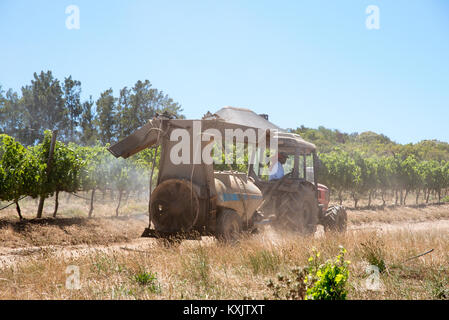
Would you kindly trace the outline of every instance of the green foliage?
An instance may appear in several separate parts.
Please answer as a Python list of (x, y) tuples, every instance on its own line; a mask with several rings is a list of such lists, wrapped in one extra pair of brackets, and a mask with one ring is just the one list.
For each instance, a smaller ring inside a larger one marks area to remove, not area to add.
[(301, 135), (306, 140), (315, 144), (321, 153), (328, 153), (338, 148), (350, 153), (356, 151), (363, 153), (368, 157), (384, 157), (398, 155), (414, 155), (418, 161), (433, 160), (438, 161), (449, 160), (449, 143), (436, 140), (424, 140), (415, 144), (411, 144), (401, 145), (394, 142), (384, 135), (372, 132), (354, 133), (343, 133), (338, 130), (333, 130), (325, 128), (321, 126), (315, 129), (302, 126), (290, 131)]
[(365, 153), (371, 156), (374, 155), (391, 155), (392, 146), (393, 147), (398, 145), (393, 142), (386, 136), (372, 132), (354, 133), (349, 134), (340, 132), (339, 130), (333, 130), (325, 128), (321, 126), (315, 129), (302, 126), (292, 131), (299, 134), (306, 140), (315, 144), (320, 152), (324, 153), (328, 153), (337, 148), (341, 149), (347, 152), (357, 151)]
[(441, 201), (442, 192), (449, 187), (449, 144), (435, 140), (427, 140), (414, 144), (401, 145), (393, 142), (387, 137), (372, 132), (356, 133), (349, 134), (321, 127), (314, 129), (301, 127), (291, 131), (299, 134), (307, 140), (315, 144), (320, 153), (321, 165), (318, 171), (319, 182), (325, 184), (336, 192), (341, 202), (341, 196), (343, 192), (351, 193), (356, 205), (359, 198), (366, 195), (370, 197), (380, 191), (385, 205), (384, 195), (388, 190), (401, 193), (401, 204), (405, 204), (407, 195), (411, 192), (431, 191), (438, 195), (438, 201)]
[(90, 146), (96, 144), (97, 134), (95, 123), (95, 117), (96, 115), (93, 109), (94, 103), (91, 96), (89, 101), (85, 101), (82, 105), (82, 112), (80, 118), (79, 125), (80, 129), (79, 136), (79, 142), (83, 145), (88, 145)]
[(239, 143), (237, 146), (232, 144), (232, 150), (226, 150), (226, 148), (220, 149), (215, 143), (213, 153), (214, 164), (213, 162), (214, 170), (219, 171), (227, 171), (229, 170), (246, 173), (248, 170), (248, 149), (243, 147), (243, 144)]
[[(96, 145), (92, 147), (80, 146), (74, 143), (65, 144), (57, 139), (50, 170), (46, 167), (51, 143), (51, 131), (46, 131), (42, 142), (27, 149), (13, 138), (4, 134), (0, 134), (0, 201), (16, 201), (19, 214), (18, 202), (22, 196), (30, 196), (34, 198), (40, 196), (46, 198), (60, 191), (71, 192), (86, 191), (99, 189), (104, 190), (109, 189), (116, 190), (120, 193), (128, 192), (139, 192), (147, 190), (150, 164), (146, 161), (152, 161), (152, 155), (155, 151), (145, 150), (140, 157), (134, 157), (127, 160), (114, 158), (107, 149), (109, 145), (104, 146)], [(155, 180), (158, 175), (154, 175)]]
[[(14, 137), (15, 141), (30, 147), (22, 150), (15, 144), (8, 145), (8, 158), (0, 169), (0, 177), (3, 182), (3, 199), (15, 200), (25, 195), (36, 196), (40, 194), (47, 196), (59, 191), (68, 191), (106, 189), (133, 191), (142, 190), (148, 186), (148, 178), (155, 150), (145, 150), (125, 161), (117, 160), (111, 156), (104, 146), (128, 135), (159, 113), (167, 112), (180, 119), (181, 106), (161, 91), (153, 87), (149, 80), (137, 81), (132, 87), (125, 87), (114, 95), (113, 89), (106, 90), (94, 100), (91, 96), (88, 101), (81, 101), (81, 82), (68, 77), (61, 81), (55, 78), (51, 71), (34, 73), (31, 83), (21, 88), (21, 95), (10, 89), (5, 92), (0, 87), (0, 131)], [(404, 193), (403, 205), (409, 192), (433, 192), (441, 202), (449, 186), (449, 143), (429, 139), (415, 144), (399, 145), (383, 135), (372, 132), (354, 133), (349, 134), (321, 127), (314, 129), (302, 126), (292, 131), (299, 134), (305, 139), (315, 144), (320, 153), (321, 165), (318, 171), (319, 182), (328, 185), (341, 201), (343, 192), (351, 194), (356, 205), (359, 198), (366, 195), (371, 196), (379, 193), (383, 196), (387, 191)], [(214, 169), (247, 172), (248, 155), (238, 156), (219, 152), (213, 157), (223, 159), (223, 164), (216, 165)], [(50, 140), (44, 129), (59, 129), (53, 170), (48, 178), (45, 172)], [(225, 157), (235, 157), (230, 165), (225, 163)], [(156, 169), (159, 164), (160, 154), (156, 154)], [(157, 169), (153, 177), (153, 187), (157, 178)]]
[(73, 146), (67, 146), (63, 143), (59, 141), (56, 141), (55, 148), (50, 170), (48, 173), (46, 165), (50, 149), (51, 139), (51, 131), (45, 131), (43, 142), (30, 149), (41, 164), (45, 164), (45, 167), (41, 166), (40, 176), (42, 177), (38, 186), (39, 195), (47, 197), (58, 191), (75, 192), (80, 188), (80, 179), (81, 171), (85, 164), (81, 157)]
[(363, 195), (371, 195), (380, 190), (383, 195), (388, 190), (405, 192), (404, 198), (401, 204), (405, 204), (405, 198), (408, 193), (413, 191), (417, 192), (422, 190), (433, 191), (438, 195), (440, 202), (442, 192), (449, 187), (449, 162), (445, 161), (419, 161), (414, 154), (405, 154), (393, 156), (371, 157), (357, 151), (349, 153), (341, 149), (336, 149), (333, 151), (319, 155), (320, 161), (320, 166), (318, 172), (318, 176), (319, 182), (326, 185), (336, 192), (341, 201), (341, 194), (348, 191), (353, 197), (356, 202)]
[(447, 275), (439, 274), (438, 275), (434, 275), (427, 286), (430, 287), (430, 290), (435, 299), (444, 300), (449, 300), (449, 278)]
[(319, 156), (321, 164), (318, 171), (318, 180), (337, 192), (341, 201), (341, 195), (343, 191), (357, 191), (359, 186), (361, 185), (361, 168), (356, 163), (354, 159), (346, 152), (340, 149), (337, 149), (327, 154), (320, 154)]
[(157, 274), (150, 272), (143, 271), (139, 272), (133, 276), (134, 281), (140, 285), (140, 286), (144, 286), (148, 288), (150, 292), (155, 293), (159, 293), (161, 292), (161, 288), (157, 278)]
[(86, 101), (81, 100), (81, 82), (74, 79), (70, 76), (61, 81), (54, 77), (51, 71), (42, 72), (34, 74), (30, 84), (22, 87), (19, 94), (10, 89), (5, 93), (0, 87), (0, 133), (4, 133), (12, 136), (26, 146), (34, 145), (43, 139), (43, 131), (49, 129), (59, 129), (59, 139), (65, 143), (74, 142), (92, 146), (99, 140), (104, 144), (118, 140), (128, 135), (143, 125), (157, 114), (167, 112), (178, 118), (182, 118), (180, 105), (163, 92), (153, 87), (149, 80), (137, 81), (133, 87), (129, 89), (126, 87), (121, 90), (119, 96), (114, 96), (112, 89), (106, 90), (99, 95), (95, 100), (91, 97)]
[(181, 108), (179, 104), (175, 102), (161, 91), (153, 87), (149, 80), (137, 81), (133, 87), (129, 89), (126, 87), (121, 90), (116, 105), (116, 135), (118, 139), (126, 137), (143, 125), (150, 119), (156, 116), (156, 113), (162, 113), (166, 112), (178, 117), (181, 110)]
[(103, 147), (97, 144), (93, 147), (84, 147), (73, 145), (79, 157), (83, 160), (84, 165), (82, 168), (80, 175), (80, 184), (82, 190), (87, 191), (99, 188), (102, 189), (108, 188), (109, 180), (108, 178), (109, 174), (109, 163), (115, 160), (105, 147)]
[(348, 292), (346, 287), (349, 275), (348, 265), (351, 263), (343, 258), (347, 250), (340, 246), (340, 252), (334, 259), (330, 259), (324, 262), (322, 261), (320, 253), (314, 250), (312, 255), (308, 260), (308, 266), (304, 268), (295, 267), (286, 275), (278, 274), (277, 281), (270, 280), (266, 286), (271, 290), (273, 299), (303, 300), (345, 300)]
[(99, 130), (99, 138), (102, 143), (105, 144), (113, 142), (114, 134), (117, 126), (118, 118), (116, 115), (116, 99), (113, 95), (113, 91), (114, 90), (110, 89), (103, 92), (98, 100), (96, 101), (98, 118), (96, 120), (96, 125)]
[(29, 196), (36, 197), (39, 192), (38, 186), (42, 179), (41, 173), (45, 169), (45, 165), (41, 164), (28, 149), (26, 149), (18, 142), (15, 139), (4, 134), (0, 134), (0, 199), (4, 201), (16, 201), (22, 196)]
[(342, 300), (346, 299), (347, 293), (346, 285), (348, 280), (349, 274), (348, 266), (350, 262), (345, 260), (344, 257), (346, 250), (342, 247), (338, 256), (331, 260), (328, 260), (324, 263), (320, 263), (320, 253), (314, 251), (314, 256), (309, 258), (309, 265), (307, 269), (307, 275), (304, 281), (306, 284), (306, 294), (305, 298), (309, 300)]
[(24, 196), (30, 196), (34, 198), (39, 194), (39, 186), (42, 181), (42, 173), (45, 168), (45, 165), (39, 163), (32, 153), (13, 138), (1, 133), (0, 138), (0, 200), (5, 201), (13, 201), (16, 205), (16, 209), (20, 219), (22, 218), (19, 202), (20, 198)]

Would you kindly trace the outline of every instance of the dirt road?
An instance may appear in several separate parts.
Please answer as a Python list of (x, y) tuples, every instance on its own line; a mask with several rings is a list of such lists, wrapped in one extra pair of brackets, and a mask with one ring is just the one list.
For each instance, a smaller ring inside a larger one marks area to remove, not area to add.
[[(59, 257), (77, 257), (92, 254), (110, 254), (117, 251), (126, 252), (137, 252), (146, 253), (150, 252), (152, 248), (161, 244), (155, 239), (143, 238), (137, 238), (124, 242), (118, 242), (105, 245), (89, 245), (85, 244), (77, 245), (55, 245), (37, 246), (18, 248), (0, 247), (0, 269), (13, 266), (20, 262), (31, 259), (36, 259), (48, 255)], [(430, 230), (447, 232), (449, 237), (449, 219), (441, 219), (443, 220), (426, 221), (418, 222), (414, 221), (410, 222), (399, 222), (391, 223), (373, 222), (355, 226), (351, 224), (348, 228), (348, 232), (377, 231), (382, 233), (397, 232), (411, 232)], [(266, 232), (267, 238), (280, 239), (282, 236), (271, 229), (267, 229), (261, 232)], [(210, 237), (203, 237), (202, 242), (207, 243), (212, 243), (216, 240)], [(315, 235), (317, 237), (321, 237), (324, 231), (320, 227)], [(195, 241), (183, 241), (183, 246), (188, 246), (197, 242)]]

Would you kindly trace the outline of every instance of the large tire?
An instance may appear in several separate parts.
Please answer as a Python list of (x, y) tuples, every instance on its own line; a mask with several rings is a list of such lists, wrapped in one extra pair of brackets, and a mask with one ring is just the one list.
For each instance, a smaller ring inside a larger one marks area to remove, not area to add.
[(277, 214), (276, 225), (279, 227), (306, 235), (311, 235), (315, 233), (319, 219), (319, 208), (315, 190), (312, 186), (302, 183), (296, 192), (281, 192), (276, 200)]
[(199, 200), (197, 195), (190, 182), (183, 180), (175, 179), (171, 179), (165, 181), (158, 185), (151, 195), (150, 206), (152, 221), (157, 231), (166, 232), (187, 232), (191, 230), (197, 221), (199, 213)]
[(242, 230), (242, 221), (239, 215), (234, 211), (230, 209), (224, 209), (218, 213), (217, 217), (216, 234), (217, 239), (226, 243), (236, 243), (240, 238)]
[(324, 215), (322, 223), (326, 232), (345, 232), (347, 228), (347, 214), (346, 209), (342, 206), (335, 206), (329, 207)]

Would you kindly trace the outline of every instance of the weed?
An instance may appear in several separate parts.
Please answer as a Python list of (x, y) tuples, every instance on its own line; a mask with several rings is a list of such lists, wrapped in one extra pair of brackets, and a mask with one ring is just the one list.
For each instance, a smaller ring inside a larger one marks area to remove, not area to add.
[(306, 283), (304, 282), (306, 275), (306, 270), (301, 268), (295, 268), (291, 270), (290, 275), (286, 276), (279, 274), (277, 277), (277, 281), (276, 285), (271, 279), (266, 286), (272, 291), (272, 295), (274, 299), (300, 300), (304, 300), (306, 292)]
[(380, 273), (383, 273), (386, 269), (384, 254), (384, 243), (379, 239), (369, 239), (361, 244), (362, 249), (361, 251), (363, 259), (371, 265), (376, 266), (379, 270)]
[(209, 286), (211, 281), (210, 278), (210, 271), (209, 258), (205, 249), (201, 245), (194, 250), (192, 255), (188, 258), (182, 260), (184, 270), (188, 272), (194, 283), (199, 283), (205, 287)]
[(274, 272), (278, 270), (281, 263), (281, 259), (278, 253), (272, 250), (263, 249), (263, 250), (258, 251), (249, 255), (249, 264), (254, 274), (266, 274)]
[(112, 269), (113, 269), (113, 266), (115, 263), (112, 258), (106, 255), (97, 255), (93, 264), (93, 266), (97, 273), (106, 273)]
[(160, 293), (161, 291), (160, 285), (157, 278), (157, 274), (151, 272), (141, 271), (134, 275), (133, 279), (136, 282), (141, 286), (144, 286), (148, 288), (151, 293)]
[(427, 286), (435, 299), (444, 300), (449, 300), (449, 279), (447, 276), (443, 276), (444, 273), (439, 270), (439, 272), (438, 272), (432, 276)]

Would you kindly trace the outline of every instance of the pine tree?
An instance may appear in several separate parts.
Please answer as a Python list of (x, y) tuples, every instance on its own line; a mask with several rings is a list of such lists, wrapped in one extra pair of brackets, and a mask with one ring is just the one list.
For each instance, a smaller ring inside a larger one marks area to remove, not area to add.
[(96, 124), (98, 131), (100, 141), (104, 144), (115, 142), (117, 124), (118, 120), (116, 116), (117, 115), (116, 104), (116, 98), (114, 98), (112, 89), (108, 89), (101, 94), (100, 98), (96, 101), (97, 111)]

